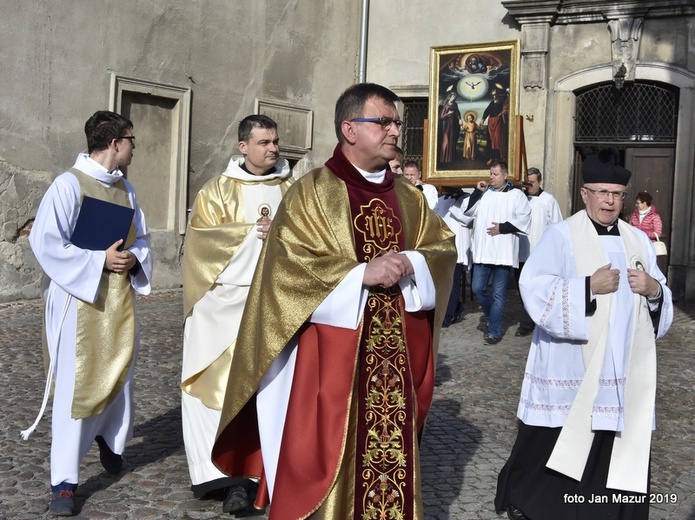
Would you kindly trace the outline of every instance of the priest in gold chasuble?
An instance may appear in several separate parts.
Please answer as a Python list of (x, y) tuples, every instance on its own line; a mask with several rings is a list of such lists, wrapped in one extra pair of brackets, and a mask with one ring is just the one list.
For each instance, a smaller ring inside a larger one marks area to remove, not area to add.
[(225, 171), (206, 183), (195, 198), (188, 226), (183, 260), (184, 326), (181, 385), (182, 430), (193, 495), (202, 499), (218, 496), (222, 498), (222, 510), (226, 513), (238, 512), (249, 507), (248, 488), (255, 487), (248, 481), (230, 479), (213, 465), (210, 455), (215, 438), (241, 318), (255, 269), (269, 225), (283, 196), (292, 182), (292, 175), (288, 161), (279, 156), (279, 140), (276, 122), (263, 114), (253, 114), (242, 119), (238, 127), (239, 147), (242, 157), (232, 157)]
[(400, 125), (393, 92), (378, 85), (361, 83), (346, 90), (336, 104), (336, 130), (340, 143), (326, 165), (305, 175), (291, 187), (279, 207), (258, 264), (240, 328), (213, 456), (214, 463), (227, 474), (253, 473), (262, 478), (257, 507), (270, 503), (269, 519), (423, 518), (418, 445), (433, 393), (437, 343), (451, 285), (456, 253), (453, 236), (414, 186), (394, 176), (386, 167), (395, 154)]

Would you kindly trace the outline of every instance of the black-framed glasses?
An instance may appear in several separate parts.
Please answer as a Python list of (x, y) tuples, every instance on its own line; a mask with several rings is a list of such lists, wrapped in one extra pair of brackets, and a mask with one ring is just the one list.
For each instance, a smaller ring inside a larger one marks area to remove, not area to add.
[(355, 118), (348, 121), (351, 122), (366, 122), (375, 123), (379, 124), (384, 131), (388, 130), (395, 124), (399, 131), (403, 125), (403, 121), (399, 119), (395, 119), (384, 117), (374, 117), (368, 118), (362, 117), (360, 118)]
[(119, 137), (119, 141), (121, 139), (125, 139), (130, 140), (131, 144), (135, 144), (135, 136), (133, 135), (129, 136), (123, 136)]
[(621, 200), (621, 201), (625, 199), (627, 195), (627, 191), (612, 191), (604, 189), (592, 189), (584, 186), (584, 188), (594, 194), (598, 199), (603, 200), (608, 199), (609, 195), (612, 195), (615, 200)]

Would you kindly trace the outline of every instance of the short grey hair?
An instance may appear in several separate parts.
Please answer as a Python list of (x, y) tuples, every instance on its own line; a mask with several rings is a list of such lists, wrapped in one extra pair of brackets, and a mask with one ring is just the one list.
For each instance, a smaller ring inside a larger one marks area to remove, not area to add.
[(542, 175), (541, 171), (538, 168), (532, 167), (528, 169), (527, 175), (536, 175), (540, 183), (542, 180)]

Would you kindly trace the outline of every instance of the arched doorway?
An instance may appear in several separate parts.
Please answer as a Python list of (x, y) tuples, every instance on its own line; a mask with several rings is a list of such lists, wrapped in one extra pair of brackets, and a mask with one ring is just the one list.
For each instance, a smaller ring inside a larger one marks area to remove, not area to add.
[[(677, 138), (679, 89), (667, 84), (642, 81), (628, 84), (619, 90), (611, 83), (590, 86), (576, 91), (574, 146), (575, 151), (572, 213), (584, 207), (579, 193), (582, 185), (580, 172), (583, 158), (608, 145), (620, 150), (622, 164), (633, 173), (630, 183), (622, 217), (628, 219), (634, 208), (634, 202), (638, 192), (647, 191), (653, 196), (653, 204), (660, 213), (663, 224), (663, 240), (669, 246), (671, 241), (675, 152)], [(660, 267), (666, 274), (668, 262), (667, 258), (660, 258)]]
[[(695, 300), (695, 238), (695, 182), (695, 146), (695, 73), (678, 66), (657, 62), (643, 62), (635, 65), (635, 82), (668, 85), (678, 89), (677, 125), (674, 166), (668, 277), (669, 283), (677, 299)], [(575, 133), (576, 93), (595, 86), (608, 85), (612, 80), (613, 71), (610, 63), (577, 70), (557, 80), (550, 95), (551, 109), (548, 133), (550, 140), (546, 152), (547, 169), (555, 172), (553, 188), (565, 215), (571, 214), (572, 200), (576, 185), (575, 178), (577, 159), (575, 151)]]

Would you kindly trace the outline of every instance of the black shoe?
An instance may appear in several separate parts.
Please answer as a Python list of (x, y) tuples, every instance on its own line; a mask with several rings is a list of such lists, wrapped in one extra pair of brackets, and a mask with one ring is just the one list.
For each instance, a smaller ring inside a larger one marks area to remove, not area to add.
[(499, 343), (501, 340), (501, 338), (488, 335), (484, 335), (484, 341), (486, 345), (493, 345)]
[(104, 469), (110, 474), (115, 475), (119, 474), (122, 470), (123, 463), (122, 456), (115, 453), (110, 449), (105, 439), (101, 436), (97, 436), (95, 439), (99, 447), (100, 453), (100, 461)]
[(238, 512), (233, 516), (238, 519), (241, 518), (251, 518), (266, 515), (269, 513), (269, 507), (265, 508), (257, 508), (255, 506), (247, 508), (245, 511)]
[(223, 501), (222, 508), (223, 512), (228, 513), (234, 513), (242, 511), (248, 508), (250, 504), (248, 493), (246, 489), (243, 485), (235, 485), (230, 488), (226, 497)]
[(442, 324), (442, 328), (448, 328), (453, 322), (453, 320), (447, 320), (445, 319)]
[(514, 505), (510, 504), (507, 508), (507, 515), (510, 520), (530, 520), (521, 510)]
[(524, 337), (529, 335), (533, 333), (533, 329), (527, 329), (520, 327), (515, 331), (515, 336), (520, 337)]
[(49, 510), (54, 516), (75, 516), (76, 512), (75, 510), (74, 493), (71, 489), (62, 489), (52, 493), (52, 498), (50, 503)]

